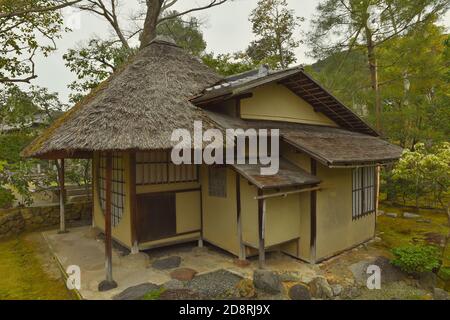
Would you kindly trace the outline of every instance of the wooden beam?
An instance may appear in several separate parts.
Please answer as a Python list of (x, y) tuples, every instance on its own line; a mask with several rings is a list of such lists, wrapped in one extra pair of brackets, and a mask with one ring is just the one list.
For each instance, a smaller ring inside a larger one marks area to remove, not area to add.
[[(265, 267), (265, 230), (266, 200), (262, 199), (258, 201), (258, 214), (259, 246), (259, 268), (262, 269)], [(263, 196), (263, 192), (260, 188), (258, 191), (258, 196), (261, 197)]]
[(112, 179), (112, 156), (110, 152), (106, 152), (106, 171), (105, 178), (106, 182), (105, 195), (105, 265), (106, 279), (99, 284), (99, 291), (107, 291), (113, 289), (117, 287), (117, 283), (113, 280), (112, 271), (112, 234), (111, 217)]
[(283, 192), (276, 193), (264, 195), (265, 196), (258, 196), (253, 199), (257, 200), (261, 200), (278, 197), (285, 197), (289, 195), (307, 192), (314, 191), (318, 191), (322, 189), (319, 187), (313, 187), (315, 188), (298, 189), (298, 190)]

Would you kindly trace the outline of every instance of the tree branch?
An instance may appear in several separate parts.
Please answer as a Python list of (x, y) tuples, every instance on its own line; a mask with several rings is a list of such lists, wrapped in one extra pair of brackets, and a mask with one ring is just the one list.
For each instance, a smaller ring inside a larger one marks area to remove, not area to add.
[(32, 13), (40, 13), (44, 12), (55, 11), (75, 4), (82, 1), (83, 0), (73, 0), (73, 1), (61, 3), (62, 4), (47, 7), (37, 8), (32, 8), (25, 10), (6, 13), (0, 13), (0, 18), (10, 18), (14, 17), (23, 16)]

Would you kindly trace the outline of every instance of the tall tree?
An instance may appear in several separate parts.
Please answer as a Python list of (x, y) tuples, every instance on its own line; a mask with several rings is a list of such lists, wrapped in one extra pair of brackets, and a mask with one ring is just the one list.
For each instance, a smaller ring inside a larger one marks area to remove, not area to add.
[(311, 54), (317, 58), (324, 58), (332, 53), (344, 51), (348, 52), (363, 48), (367, 57), (367, 63), (370, 74), (372, 88), (375, 96), (374, 107), (377, 129), (381, 130), (381, 116), (382, 104), (379, 83), (377, 48), (388, 40), (406, 33), (413, 28), (418, 28), (447, 11), (449, 4), (448, 0), (337, 0), (324, 0), (318, 5), (316, 17), (312, 21), (313, 31), (308, 34), (309, 43), (313, 49)]
[(299, 47), (300, 41), (296, 39), (295, 34), (300, 24), (304, 19), (296, 16), (293, 10), (289, 9), (286, 0), (259, 0), (257, 6), (252, 12), (249, 19), (252, 24), (252, 30), (257, 39), (250, 44), (245, 53), (252, 60), (254, 64), (267, 64), (273, 68), (286, 68), (297, 61), (295, 54), (295, 49)]

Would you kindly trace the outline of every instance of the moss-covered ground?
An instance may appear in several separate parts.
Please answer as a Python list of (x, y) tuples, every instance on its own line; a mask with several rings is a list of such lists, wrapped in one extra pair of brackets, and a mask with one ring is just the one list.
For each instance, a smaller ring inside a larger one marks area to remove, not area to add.
[[(60, 300), (75, 299), (75, 295), (68, 291), (61, 277), (55, 269), (55, 262), (50, 260), (48, 254), (42, 254), (43, 244), (34, 237), (25, 236), (21, 236), (16, 238), (0, 241), (0, 300)], [(43, 261), (47, 259), (51, 261)]]

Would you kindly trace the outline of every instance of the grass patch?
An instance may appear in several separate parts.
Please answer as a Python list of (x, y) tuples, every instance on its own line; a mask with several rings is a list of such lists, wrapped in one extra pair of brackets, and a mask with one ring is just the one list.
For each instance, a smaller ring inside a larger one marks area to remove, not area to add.
[(53, 279), (45, 270), (36, 254), (37, 249), (34, 243), (21, 237), (0, 242), (0, 300), (13, 300), (17, 299), (24, 300), (60, 300), (75, 299), (74, 295), (66, 289), (65, 285), (61, 279)]
[(166, 289), (162, 287), (161, 287), (158, 289), (150, 291), (143, 296), (142, 300), (159, 300), (160, 296), (164, 293)]

